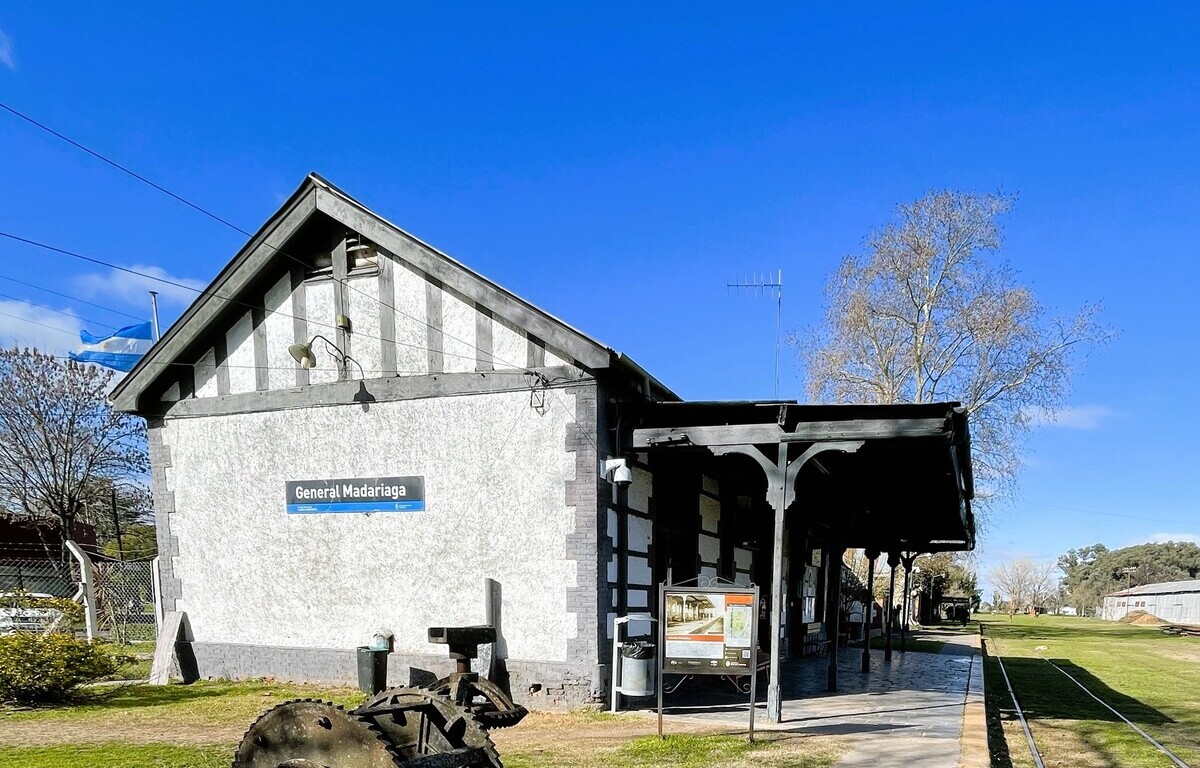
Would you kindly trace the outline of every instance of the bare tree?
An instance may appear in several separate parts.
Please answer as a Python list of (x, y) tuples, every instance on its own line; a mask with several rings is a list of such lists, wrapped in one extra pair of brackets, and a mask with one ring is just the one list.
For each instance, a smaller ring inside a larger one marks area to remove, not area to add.
[(1023, 612), (1030, 601), (1036, 563), (1028, 558), (1021, 558), (1002, 564), (993, 569), (989, 575), (994, 587), (1007, 599), (1009, 615), (1019, 612)]
[(1030, 570), (1029, 587), (1029, 599), (1035, 607), (1044, 607), (1059, 592), (1060, 580), (1055, 574), (1058, 567), (1055, 562), (1035, 563)]
[(130, 504), (130, 496), (142, 494), (135, 482), (149, 470), (144, 423), (141, 419), (113, 411), (106, 398), (113, 373), (94, 366), (60, 361), (37, 350), (0, 350), (0, 504), (20, 515), (57, 521), (64, 537), (69, 539), (74, 524), (81, 519), (97, 523), (111, 507), (111, 496), (119, 480), (131, 480), (117, 506)]
[(826, 315), (822, 327), (807, 339), (792, 338), (806, 364), (807, 389), (812, 400), (830, 402), (917, 403), (957, 400), (967, 408), (971, 417), (975, 471), (986, 493), (1001, 490), (1012, 481), (1019, 466), (1018, 448), (1033, 418), (1052, 418), (1062, 408), (1079, 355), (1091, 343), (1107, 341), (1111, 333), (1097, 323), (1099, 305), (1089, 304), (1071, 316), (1057, 316), (1041, 304), (1007, 264), (993, 257), (1003, 244), (999, 218), (1011, 210), (1014, 199), (1002, 194), (981, 195), (939, 190), (898, 208), (898, 220), (867, 238), (865, 255), (846, 257), (826, 289)]

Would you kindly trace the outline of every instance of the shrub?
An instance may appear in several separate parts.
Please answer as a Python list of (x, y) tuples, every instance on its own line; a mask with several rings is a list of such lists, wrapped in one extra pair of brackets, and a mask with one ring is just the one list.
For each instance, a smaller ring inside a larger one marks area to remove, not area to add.
[(25, 704), (62, 702), (68, 700), (80, 686), (111, 676), (124, 664), (132, 662), (132, 658), (112, 653), (102, 644), (92, 644), (67, 634), (55, 633), (44, 635), (26, 632), (16, 632), (0, 638), (0, 701)]

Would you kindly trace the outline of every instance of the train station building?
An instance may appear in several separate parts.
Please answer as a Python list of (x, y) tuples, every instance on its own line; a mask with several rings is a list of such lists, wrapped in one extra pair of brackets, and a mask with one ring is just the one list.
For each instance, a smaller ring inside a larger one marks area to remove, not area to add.
[[(778, 709), (780, 665), (837, 635), (842, 552), (855, 547), (892, 556), (974, 547), (971, 460), (966, 414), (955, 403), (827, 406), (790, 402), (686, 402), (631, 359), (534, 306), (397, 227), (316, 175), (310, 175), (112, 393), (115, 406), (148, 419), (164, 609), (186, 613), (190, 645), (202, 676), (344, 682), (355, 679), (355, 650), (381, 628), (395, 633), (391, 668), (447, 669), (444, 649), (427, 642), (426, 628), (499, 621), (498, 655), (506, 660), (515, 696), (525, 704), (584, 703), (607, 695), (609, 651), (615, 616), (657, 610), (657, 584), (716, 576), (763, 589), (760, 646), (771, 655), (768, 689)], [(484, 579), (499, 584), (499, 602), (485, 615)]]

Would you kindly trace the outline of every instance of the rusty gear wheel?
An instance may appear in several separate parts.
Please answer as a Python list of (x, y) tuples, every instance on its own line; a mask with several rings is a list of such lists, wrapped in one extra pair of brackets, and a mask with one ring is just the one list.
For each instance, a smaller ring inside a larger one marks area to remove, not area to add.
[(491, 681), (483, 677), (473, 676), (466, 678), (453, 675), (441, 679), (429, 686), (429, 690), (436, 694), (450, 699), (472, 712), (486, 730), (490, 730), (510, 727), (516, 725), (529, 713), (524, 706), (514, 704), (507, 694)]
[(247, 730), (235, 753), (231, 768), (397, 768), (402, 765), (394, 748), (385, 735), (372, 723), (352, 715), (332, 703), (313, 699), (297, 699), (280, 704), (261, 715)]
[[(480, 721), (451, 700), (427, 689), (399, 687), (380, 692), (350, 714), (370, 723), (389, 740), (401, 766), (429, 755), (447, 754), (447, 761), (437, 765), (485, 766), (492, 768), (503, 768), (494, 745)], [(450, 762), (449, 754), (457, 755), (457, 762)]]

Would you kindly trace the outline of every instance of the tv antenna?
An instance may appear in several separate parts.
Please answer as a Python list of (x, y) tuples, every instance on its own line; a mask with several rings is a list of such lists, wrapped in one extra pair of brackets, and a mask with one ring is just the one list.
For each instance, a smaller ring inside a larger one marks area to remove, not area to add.
[(738, 293), (747, 292), (754, 296), (759, 297), (775, 298), (776, 302), (775, 376), (774, 398), (779, 399), (779, 383), (781, 334), (782, 270), (778, 269), (775, 274), (765, 273), (750, 276), (743, 281), (727, 283), (727, 287), (735, 289)]

